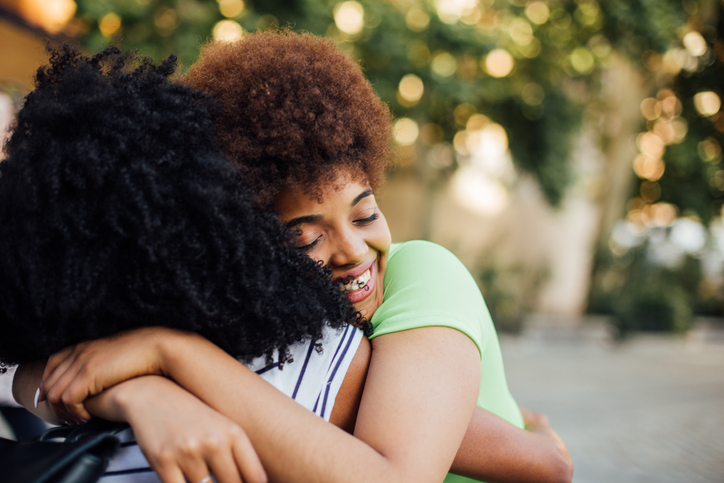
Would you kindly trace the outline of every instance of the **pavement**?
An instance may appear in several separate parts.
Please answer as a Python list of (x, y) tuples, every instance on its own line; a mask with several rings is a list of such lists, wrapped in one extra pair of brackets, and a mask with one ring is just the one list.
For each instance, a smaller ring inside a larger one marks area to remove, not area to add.
[(548, 415), (552, 426), (566, 443), (574, 462), (574, 483), (724, 483), (724, 337), (722, 332), (693, 331), (687, 338), (663, 335), (638, 336), (621, 343), (614, 342), (609, 333), (600, 326), (596, 329), (570, 330), (530, 329), (517, 336), (502, 334), (500, 338), (510, 387), (519, 404)]

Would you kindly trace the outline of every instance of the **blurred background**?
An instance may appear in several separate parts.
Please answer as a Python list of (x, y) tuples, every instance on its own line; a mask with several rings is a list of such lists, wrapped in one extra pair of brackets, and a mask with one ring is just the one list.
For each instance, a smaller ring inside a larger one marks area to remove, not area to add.
[(184, 70), (195, 61), (200, 43), (208, 39), (233, 40), (251, 31), (285, 26), (329, 37), (359, 61), (373, 86), (395, 115), (394, 140), (399, 163), (379, 198), (396, 241), (425, 237), (449, 248), (464, 261), (478, 281), (500, 332), (512, 390), (521, 403), (548, 413), (570, 449), (577, 467), (574, 481), (724, 481), (724, 166), (721, 161), (724, 142), (724, 1), (718, 0), (93, 0), (0, 0), (0, 126), (7, 126), (32, 85), (32, 74), (45, 60), (46, 39), (71, 42), (93, 52), (113, 42), (159, 60), (176, 52)]

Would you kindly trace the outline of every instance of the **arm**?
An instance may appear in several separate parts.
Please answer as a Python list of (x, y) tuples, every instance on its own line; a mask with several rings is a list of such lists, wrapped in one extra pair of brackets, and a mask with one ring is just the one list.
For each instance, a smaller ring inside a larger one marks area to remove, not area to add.
[(500, 483), (570, 483), (573, 471), (573, 462), (563, 442), (547, 423), (547, 417), (523, 409), (524, 418), (526, 422), (526, 430), (522, 430), (489, 412), (477, 407), (451, 469), (453, 473), (484, 481)]
[[(122, 382), (85, 401), (85, 405), (92, 414), (113, 421), (125, 421), (131, 425), (140, 448), (146, 456), (151, 466), (165, 483), (183, 483), (187, 481), (199, 481), (212, 472), (219, 483), (241, 483), (240, 473), (246, 483), (262, 483), (266, 481), (264, 470), (248, 438), (240, 427), (167, 379), (156, 376), (146, 376)], [(33, 401), (46, 364), (42, 362), (21, 365), (13, 382), (13, 392), (16, 400), (37, 416), (55, 424), (63, 424), (53, 413), (47, 402), (40, 402), (36, 408)]]
[[(131, 342), (132, 333), (104, 345), (102, 341), (87, 345), (74, 354), (66, 353), (67, 365), (59, 366), (58, 377), (52, 369), (49, 381), (59, 382), (58, 390), (53, 382), (48, 383), (48, 398), (55, 404), (65, 400), (71, 410), (88, 395), (109, 387), (119, 380), (118, 371), (124, 380), (152, 369), (167, 375), (215, 409), (241, 425), (254, 445), (271, 479), (275, 481), (375, 481), (440, 482), (447, 472), (474, 410), (479, 380), (478, 352), (468, 337), (455, 330), (433, 327), (402, 332), (377, 338), (373, 343), (373, 355), (355, 429), (358, 439), (323, 421), (280, 393), (258, 376), (206, 340), (196, 335), (161, 329), (147, 331)], [(123, 345), (127, 342), (143, 355), (143, 363), (134, 368)], [(444, 363), (438, 362), (439, 354), (445, 354)]]

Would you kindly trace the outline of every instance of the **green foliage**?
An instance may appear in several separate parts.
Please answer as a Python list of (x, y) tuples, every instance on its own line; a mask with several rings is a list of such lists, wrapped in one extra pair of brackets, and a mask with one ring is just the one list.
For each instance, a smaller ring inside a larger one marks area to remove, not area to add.
[[(478, 283), (497, 330), (505, 332), (518, 332), (521, 328), (524, 316), (531, 311), (535, 304), (541, 288), (550, 275), (548, 267), (532, 269), (521, 264), (503, 265), (494, 262), (482, 264), (476, 272)], [(488, 259), (495, 259), (492, 257), (484, 257)]]
[[(335, 26), (334, 13), (340, 2), (324, 0), (249, 0), (241, 12), (231, 18), (248, 31), (280, 25), (331, 37), (359, 59), (380, 96), (391, 105), (394, 115), (411, 117), (421, 124), (437, 124), (447, 142), (463, 129), (468, 115), (477, 110), (505, 127), (516, 166), (535, 176), (550, 203), (558, 204), (571, 178), (568, 159), (572, 138), (582, 121), (582, 104), (591, 99), (587, 93), (596, 85), (599, 68), (606, 63), (613, 43), (637, 57), (644, 47), (662, 51), (676, 39), (676, 32), (686, 19), (679, 0), (575, 0), (545, 0), (549, 15), (537, 23), (531, 20), (524, 1), (482, 0), (476, 8), (444, 20), (432, 2), (417, 0), (358, 0), (364, 9), (364, 29), (358, 34), (345, 34)], [(85, 47), (96, 51), (111, 40), (98, 29), (106, 14), (115, 13), (121, 20), (121, 27), (114, 33), (126, 48), (136, 48), (157, 60), (175, 52), (183, 65), (189, 66), (196, 57), (199, 43), (208, 38), (217, 22), (225, 18), (219, 9), (224, 0), (78, 0), (77, 17), (73, 25)], [(492, 76), (483, 68), (488, 52), (503, 48), (516, 61), (513, 71), (500, 79)], [(407, 74), (415, 74), (424, 82), (424, 95), (417, 103), (401, 102), (397, 94), (400, 79)], [(450, 71), (432, 68), (441, 54), (455, 63)], [(455, 115), (461, 103), (473, 107), (467, 115)], [(571, 81), (576, 81), (580, 87), (571, 90)]]
[(677, 268), (670, 268), (652, 263), (647, 256), (647, 245), (642, 245), (631, 250), (622, 256), (616, 256), (607, 251), (599, 254), (598, 269), (592, 283), (591, 296), (589, 300), (589, 312), (615, 315), (621, 337), (633, 331), (654, 331), (683, 332), (690, 328), (693, 320), (693, 312), (699, 281), (701, 277), (699, 260), (689, 257)]

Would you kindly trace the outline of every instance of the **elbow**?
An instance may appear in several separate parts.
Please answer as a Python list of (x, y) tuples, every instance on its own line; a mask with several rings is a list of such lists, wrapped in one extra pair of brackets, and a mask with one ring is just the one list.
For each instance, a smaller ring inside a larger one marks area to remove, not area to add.
[(551, 466), (549, 476), (546, 480), (550, 483), (571, 483), (574, 469), (572, 458), (565, 448), (561, 448), (554, 462)]

